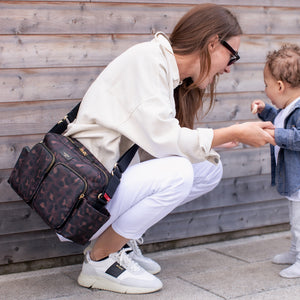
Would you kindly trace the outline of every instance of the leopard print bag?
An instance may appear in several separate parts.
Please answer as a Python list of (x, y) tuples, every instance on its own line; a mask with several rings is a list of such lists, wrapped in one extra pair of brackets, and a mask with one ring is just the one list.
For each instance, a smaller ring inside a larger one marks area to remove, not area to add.
[(28, 147), (24, 147), (10, 175), (8, 182), (16, 193), (57, 233), (74, 242), (82, 245), (87, 243), (95, 232), (109, 219), (110, 215), (105, 206), (112, 197), (121, 180), (121, 176), (137, 151), (138, 147), (135, 143), (119, 160), (111, 173), (93, 156), (88, 149), (75, 139), (49, 131), (45, 136), (43, 141), (33, 146), (31, 151)]

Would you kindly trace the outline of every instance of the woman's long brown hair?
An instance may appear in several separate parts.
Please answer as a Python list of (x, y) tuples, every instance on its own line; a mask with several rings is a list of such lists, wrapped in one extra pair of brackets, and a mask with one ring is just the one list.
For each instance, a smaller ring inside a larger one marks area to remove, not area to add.
[(179, 21), (173, 30), (170, 36), (170, 40), (174, 54), (185, 55), (198, 52), (200, 59), (200, 76), (197, 80), (197, 82), (193, 82), (191, 78), (184, 79), (182, 84), (177, 87), (174, 91), (174, 95), (176, 106), (176, 117), (182, 127), (193, 128), (195, 119), (199, 110), (203, 113), (203, 103), (206, 92), (208, 92), (210, 99), (209, 107), (207, 112), (213, 107), (215, 95), (215, 88), (217, 79), (217, 75), (211, 84), (205, 90), (198, 87), (200, 82), (204, 80), (210, 70), (211, 64), (211, 60), (208, 48), (210, 40), (217, 35), (221, 39), (226, 40), (232, 37), (241, 35), (242, 31), (236, 18), (229, 10), (221, 6), (213, 4), (201, 4), (196, 6), (185, 14)]

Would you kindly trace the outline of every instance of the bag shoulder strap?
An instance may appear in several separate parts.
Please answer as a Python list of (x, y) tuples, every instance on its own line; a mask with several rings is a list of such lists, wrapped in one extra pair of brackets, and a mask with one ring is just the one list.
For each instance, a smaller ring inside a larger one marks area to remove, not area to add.
[[(68, 124), (72, 123), (76, 118), (81, 102), (79, 102), (67, 115), (56, 124), (49, 130), (49, 133), (53, 133), (62, 134), (67, 128)], [(116, 165), (117, 165), (121, 173), (123, 173), (126, 169), (133, 158), (135, 154), (138, 149), (138, 145), (135, 144), (121, 156)]]
[(67, 128), (68, 124), (73, 122), (76, 118), (79, 108), (81, 102), (79, 102), (67, 115), (56, 124), (50, 129), (49, 133), (53, 133), (62, 134)]
[(100, 202), (102, 200), (105, 205), (112, 197), (120, 182), (122, 175), (122, 174), (126, 169), (130, 163), (133, 158), (139, 147), (137, 144), (135, 144), (129, 148), (120, 158), (115, 165), (111, 173), (112, 176), (110, 177), (107, 185), (100, 198), (99, 197)]
[(137, 144), (134, 144), (120, 157), (115, 166), (114, 169), (116, 169), (116, 166), (120, 171), (122, 174), (126, 169), (130, 163), (137, 151), (139, 147)]

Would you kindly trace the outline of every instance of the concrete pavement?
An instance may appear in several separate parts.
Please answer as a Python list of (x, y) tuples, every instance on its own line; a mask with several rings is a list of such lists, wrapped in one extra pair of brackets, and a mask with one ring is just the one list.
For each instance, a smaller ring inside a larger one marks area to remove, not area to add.
[(123, 299), (150, 300), (154, 299), (181, 300), (218, 300), (227, 299), (250, 300), (300, 300), (300, 279), (282, 279), (277, 273), (287, 266), (272, 264), (270, 260), (275, 254), (285, 251), (289, 248), (290, 238), (289, 232), (282, 232), (233, 240), (153, 253), (147, 255), (162, 265), (162, 272), (158, 276), (164, 284), (163, 290), (155, 293), (146, 295), (125, 295), (104, 291), (83, 288), (77, 285), (76, 280), (82, 265), (76, 265), (29, 272), (5, 275), (0, 275), (0, 299), (11, 300), (43, 300), (47, 299), (72, 300), (94, 300), (98, 299), (111, 300)]

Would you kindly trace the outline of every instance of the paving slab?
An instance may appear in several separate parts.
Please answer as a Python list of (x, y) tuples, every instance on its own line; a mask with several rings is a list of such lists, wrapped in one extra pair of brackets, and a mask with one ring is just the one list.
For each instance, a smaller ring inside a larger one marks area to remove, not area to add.
[(67, 295), (80, 295), (82, 291), (74, 279), (78, 276), (81, 265), (74, 265), (61, 268), (57, 268), (28, 272), (5, 275), (0, 275), (0, 299), (10, 300), (47, 299), (58, 298)]
[(202, 247), (191, 247), (188, 249), (184, 249), (184, 251), (175, 251), (173, 250), (166, 253), (167, 255), (157, 257), (153, 257), (161, 266), (162, 270), (159, 275), (159, 278), (163, 280), (163, 279), (176, 276), (180, 276), (183, 274), (189, 274), (194, 273), (205, 272), (210, 270), (214, 270), (221, 269), (225, 267), (243, 265), (246, 263), (235, 258), (211, 251)]
[(300, 285), (300, 278), (291, 280), (281, 278), (278, 274), (282, 266), (272, 264), (271, 262), (258, 262), (239, 266), (225, 267), (221, 270), (210, 271), (206, 272), (182, 275), (182, 278), (216, 295), (222, 296), (225, 299), (233, 299), (241, 297), (260, 293), (266, 291), (271, 291), (279, 288), (285, 288), (293, 286)]
[(238, 298), (238, 300), (299, 300), (300, 298), (300, 286), (292, 286), (290, 287), (278, 288), (270, 291), (257, 293), (258, 294), (254, 294)]
[(123, 299), (128, 300), (156, 300), (160, 299), (177, 300), (182, 300), (185, 298), (188, 300), (196, 300), (200, 299), (211, 300), (223, 300), (224, 298), (218, 296), (204, 290), (190, 283), (178, 278), (172, 278), (164, 280), (164, 286), (162, 290), (158, 292), (149, 294), (141, 295), (131, 295), (119, 294), (105, 291), (93, 290), (88, 290), (88, 292), (82, 294), (77, 296), (72, 296), (59, 298), (59, 300), (94, 300), (98, 299), (113, 300)]
[(213, 251), (247, 262), (256, 262), (270, 260), (277, 254), (288, 251), (291, 241), (289, 231), (284, 234), (280, 235), (280, 244), (278, 241), (278, 235), (265, 235), (257, 237), (247, 238), (237, 240), (230, 243), (223, 243), (208, 245), (207, 248)]

